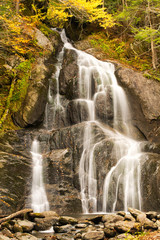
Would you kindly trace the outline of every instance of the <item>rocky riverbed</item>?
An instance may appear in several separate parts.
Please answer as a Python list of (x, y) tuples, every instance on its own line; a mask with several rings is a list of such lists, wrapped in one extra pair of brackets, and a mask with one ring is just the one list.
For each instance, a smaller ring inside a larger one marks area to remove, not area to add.
[[(85, 215), (74, 218), (69, 216), (59, 216), (56, 212), (52, 211), (48, 211), (40, 213), (33, 213), (33, 209), (25, 209), (0, 219), (0, 240), (18, 239), (26, 240), (47, 239), (45, 240), (54, 239), (70, 240), (75, 239), (94, 240), (107, 239), (144, 239), (142, 235), (147, 237), (149, 233), (154, 236), (147, 239), (159, 239), (160, 235), (160, 215), (156, 212), (147, 212), (145, 213), (133, 208), (129, 208), (128, 214), (122, 211), (115, 213), (108, 214), (90, 215)], [(54, 231), (55, 232), (51, 231), (53, 226)], [(51, 230), (48, 232), (45, 230)]]

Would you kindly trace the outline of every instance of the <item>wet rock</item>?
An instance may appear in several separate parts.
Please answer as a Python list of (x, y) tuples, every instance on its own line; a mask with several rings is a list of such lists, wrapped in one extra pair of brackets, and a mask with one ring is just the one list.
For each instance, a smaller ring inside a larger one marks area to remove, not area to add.
[(107, 89), (109, 90), (106, 92), (101, 92), (96, 94), (95, 101), (95, 110), (96, 118), (105, 123), (108, 123), (108, 120), (112, 120), (113, 118), (114, 112), (113, 114), (113, 109), (112, 96), (111, 89)]
[(21, 227), (22, 227), (23, 231), (24, 232), (29, 232), (34, 228), (35, 224), (35, 223), (32, 222), (27, 220), (17, 220), (18, 225)]
[(78, 220), (72, 217), (63, 216), (59, 218), (59, 223), (63, 225), (69, 224), (74, 225), (78, 223)]
[(78, 96), (78, 71), (77, 58), (77, 54), (75, 50), (69, 49), (65, 49), (64, 54), (63, 62), (61, 72), (60, 70), (59, 83), (59, 88), (60, 94), (65, 95), (67, 99), (71, 100), (77, 98)]
[(59, 218), (55, 217), (54, 218), (52, 217), (46, 217), (44, 218), (35, 218), (34, 220), (36, 224), (35, 226), (35, 230), (40, 231), (48, 230), (54, 225), (57, 223), (58, 223)]
[(141, 187), (142, 191), (141, 193), (143, 197), (143, 209), (146, 211), (150, 211), (151, 208), (152, 210), (153, 211), (159, 211), (160, 201), (160, 191), (157, 189), (159, 189), (160, 173), (160, 169), (159, 164), (160, 154), (152, 153), (147, 153), (141, 161)]
[(160, 84), (158, 81), (151, 79), (144, 78), (141, 73), (136, 72), (130, 69), (124, 68), (120, 66), (119, 66), (116, 71), (116, 75), (121, 85), (125, 88), (128, 95), (129, 100), (132, 106), (133, 119), (136, 125), (146, 137), (148, 139), (157, 142), (159, 142), (160, 138), (160, 127), (159, 129), (160, 123), (159, 117), (160, 115), (159, 107), (160, 89)]
[(72, 101), (70, 101), (67, 107), (67, 117), (68, 121), (71, 125), (74, 124), (79, 123), (85, 121), (87, 121), (89, 118), (89, 111), (88, 106), (86, 101), (82, 101), (74, 100)]
[(107, 214), (109, 215), (104, 215), (102, 218), (102, 222), (103, 220), (104, 224), (113, 223), (115, 223), (119, 221), (123, 221), (124, 219), (125, 218), (119, 215), (111, 214)]
[(94, 240), (92, 239), (96, 240), (100, 240), (104, 238), (104, 232), (102, 231), (91, 231), (84, 234), (85, 235), (82, 234), (84, 240)]
[(71, 224), (67, 224), (67, 225), (60, 226), (56, 226), (54, 227), (54, 231), (57, 233), (67, 233), (74, 229), (74, 228)]

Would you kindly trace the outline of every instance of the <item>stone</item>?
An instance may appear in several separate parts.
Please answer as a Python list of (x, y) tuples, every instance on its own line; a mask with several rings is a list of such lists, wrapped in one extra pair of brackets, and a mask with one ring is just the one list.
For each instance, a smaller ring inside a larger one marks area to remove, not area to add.
[(117, 224), (116, 222), (114, 227), (116, 231), (120, 233), (124, 233), (126, 232), (131, 233), (140, 232), (142, 230), (141, 225), (140, 223), (137, 223), (129, 221), (118, 221)]
[(72, 217), (63, 216), (59, 218), (59, 222), (62, 226), (63, 225), (69, 224), (74, 225), (78, 223), (78, 220)]
[(54, 219), (56, 217), (57, 218), (61, 217), (54, 211), (44, 211), (40, 213), (46, 218), (49, 217)]
[(51, 42), (49, 40), (40, 30), (36, 28), (35, 31), (35, 37), (37, 41), (37, 44), (42, 48), (51, 52), (53, 51), (53, 47)]
[(116, 235), (116, 231), (114, 227), (114, 223), (108, 223), (108, 225), (106, 221), (104, 230), (105, 236), (110, 238), (115, 236)]
[(85, 228), (89, 225), (83, 223), (79, 223), (74, 226), (77, 228)]
[(68, 225), (58, 226), (54, 226), (54, 231), (57, 233), (67, 233), (74, 229), (74, 227), (70, 224), (66, 224)]
[(17, 220), (18, 225), (22, 227), (23, 231), (24, 232), (28, 232), (32, 231), (33, 227), (34, 229), (35, 223), (27, 220)]
[(19, 226), (16, 222), (13, 227), (14, 232), (16, 233), (17, 232), (21, 232), (22, 234), (23, 230), (23, 229), (20, 225)]
[(147, 219), (148, 217), (151, 221), (154, 217), (156, 220), (157, 216), (157, 213), (158, 212), (150, 211), (146, 213)]
[(122, 240), (131, 239), (129, 240), (134, 239), (135, 239), (135, 236), (130, 235), (132, 234), (126, 233), (124, 234), (120, 234), (115, 238), (113, 239), (118, 239)]
[(20, 233), (18, 231), (16, 234), (15, 233), (16, 239), (21, 240), (37, 240), (38, 238), (28, 233)]
[(132, 216), (136, 219), (138, 215), (142, 214), (143, 215), (146, 217), (145, 213), (144, 213), (141, 211), (137, 209), (132, 208), (128, 208), (128, 210)]
[(139, 213), (136, 219), (138, 223), (139, 221), (143, 226), (145, 222), (149, 220), (146, 218), (146, 214), (145, 213), (141, 213), (140, 215)]
[(104, 232), (102, 231), (91, 231), (89, 232), (88, 232), (83, 235), (83, 239), (86, 240), (99, 240), (104, 239)]
[(35, 218), (34, 220), (36, 224), (35, 226), (35, 230), (40, 231), (42, 231), (50, 229), (52, 226), (57, 224), (59, 220), (59, 218), (55, 217), (47, 217), (43, 218)]
[(91, 221), (96, 224), (100, 223), (102, 220), (103, 215), (98, 215), (94, 216), (86, 219), (89, 221)]
[(6, 228), (4, 228), (1, 232), (2, 234), (10, 238), (13, 238), (14, 236), (10, 230)]
[(146, 230), (150, 229), (157, 230), (158, 228), (157, 224), (152, 222), (152, 221), (146, 218), (146, 219), (143, 225), (144, 229), (148, 229)]
[(115, 223), (119, 221), (123, 221), (124, 219), (125, 218), (119, 215), (111, 214), (107, 214), (109, 215), (104, 215), (102, 218), (102, 223), (103, 221), (105, 225), (106, 222), (106, 224), (111, 223)]
[(131, 222), (135, 221), (135, 219), (132, 215), (128, 214), (126, 214), (124, 218), (124, 220), (131, 221), (133, 221)]
[(1, 233), (0, 234), (0, 240), (10, 240), (10, 238), (6, 236)]
[(119, 215), (123, 217), (127, 216), (125, 215), (127, 214), (123, 211), (119, 211), (118, 213), (117, 211), (117, 215)]

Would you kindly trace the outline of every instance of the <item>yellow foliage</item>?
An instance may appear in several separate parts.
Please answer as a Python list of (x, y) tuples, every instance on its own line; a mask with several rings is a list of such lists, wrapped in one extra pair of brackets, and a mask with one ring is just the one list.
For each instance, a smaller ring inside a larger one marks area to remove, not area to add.
[(51, 5), (48, 11), (48, 18), (53, 20), (54, 23), (60, 23), (60, 27), (66, 22), (69, 17), (74, 16), (81, 24), (85, 22), (97, 22), (101, 27), (106, 28), (114, 26), (114, 20), (112, 16), (112, 15), (107, 13), (105, 8), (102, 7), (102, 0), (94, 0), (90, 1), (82, 0), (60, 0), (56, 3), (57, 1), (52, 0), (51, 2), (50, 0)]

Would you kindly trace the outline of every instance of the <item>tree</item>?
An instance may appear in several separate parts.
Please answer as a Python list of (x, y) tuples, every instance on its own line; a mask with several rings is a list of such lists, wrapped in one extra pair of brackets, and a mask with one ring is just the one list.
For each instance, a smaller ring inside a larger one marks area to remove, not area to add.
[(82, 25), (82, 24), (87, 22), (98, 23), (100, 27), (106, 28), (114, 26), (114, 20), (111, 14), (108, 14), (103, 6), (103, 1), (101, 0), (91, 0), (93, 1), (80, 0), (74, 1), (76, 0), (60, 0), (56, 1), (54, 0), (50, 0), (50, 5), (48, 11), (48, 18), (54, 22), (52, 23), (60, 23), (61, 27), (66, 20), (67, 22), (70, 17), (74, 16), (77, 21)]
[(157, 55), (160, 42), (159, 40), (160, 38), (159, 26), (160, 16), (160, 1), (158, 0), (128, 0), (128, 4), (118, 16), (118, 18), (120, 21), (125, 23), (126, 29), (130, 29), (133, 32), (136, 43), (137, 44), (146, 45), (152, 57), (152, 64), (154, 69), (156, 69), (158, 64), (158, 59)]

